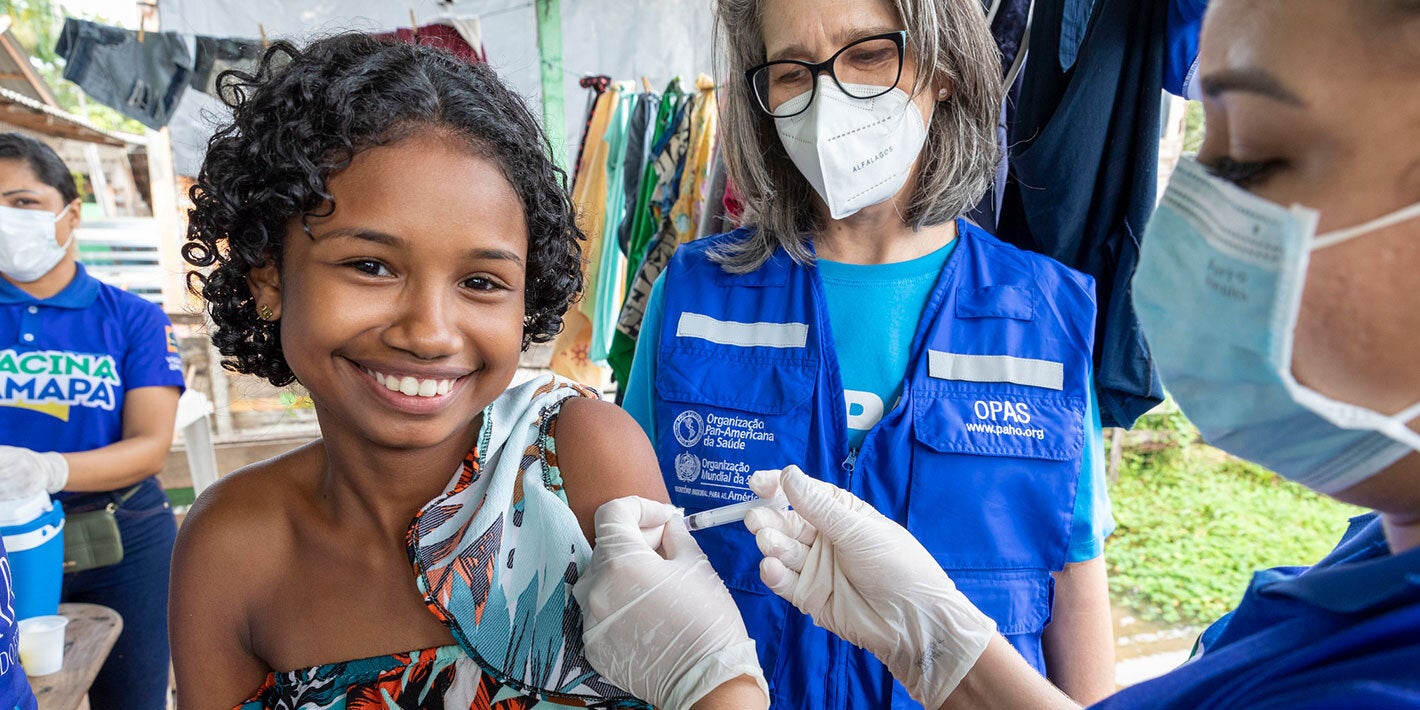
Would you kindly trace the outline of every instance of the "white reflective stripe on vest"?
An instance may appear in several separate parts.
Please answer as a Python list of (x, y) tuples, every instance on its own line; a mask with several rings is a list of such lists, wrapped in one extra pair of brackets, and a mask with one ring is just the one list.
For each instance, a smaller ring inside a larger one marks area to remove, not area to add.
[(1003, 382), (1063, 391), (1063, 363), (1001, 355), (967, 355), (930, 350), (929, 355), (929, 376), (937, 379), (980, 382)]
[(783, 323), (761, 322), (749, 323), (719, 320), (705, 315), (686, 312), (679, 316), (676, 333), (677, 337), (696, 338), (723, 345), (746, 347), (801, 348), (807, 344), (808, 327), (807, 323)]

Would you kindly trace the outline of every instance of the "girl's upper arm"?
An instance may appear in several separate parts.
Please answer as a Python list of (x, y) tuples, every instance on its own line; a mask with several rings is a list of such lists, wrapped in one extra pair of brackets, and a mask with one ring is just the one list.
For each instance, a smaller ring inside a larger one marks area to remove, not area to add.
[(170, 584), (169, 631), (179, 710), (229, 710), (250, 697), (264, 681), (268, 671), (266, 664), (251, 651), (248, 612), (252, 608), (250, 594), (261, 582), (253, 528), (260, 516), (250, 516), (224, 488), (235, 481), (222, 481), (205, 491), (184, 519), (174, 549)]
[(635, 495), (662, 502), (670, 502), (654, 451), (643, 430), (628, 414), (615, 405), (599, 400), (576, 398), (567, 400), (562, 407), (555, 430), (558, 461), (568, 502), (589, 542), (595, 542), (593, 522), (595, 511), (605, 502), (626, 496)]

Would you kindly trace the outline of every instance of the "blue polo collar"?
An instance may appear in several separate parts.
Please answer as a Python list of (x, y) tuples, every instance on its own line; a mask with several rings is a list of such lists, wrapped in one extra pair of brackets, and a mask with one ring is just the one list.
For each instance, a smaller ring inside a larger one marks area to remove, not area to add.
[(1336, 552), (1349, 554), (1330, 556), (1336, 563), (1332, 565), (1320, 565), (1302, 574), (1258, 585), (1262, 595), (1289, 597), (1329, 611), (1348, 614), (1381, 611), (1407, 604), (1420, 603), (1420, 548), (1397, 555), (1390, 554), (1379, 516), (1371, 514), (1354, 519), (1350, 530)]
[(74, 277), (64, 289), (48, 299), (38, 299), (6, 280), (0, 277), (0, 305), (33, 304), (49, 307), (80, 310), (92, 305), (99, 293), (100, 282), (88, 274), (83, 265), (76, 262), (76, 271)]

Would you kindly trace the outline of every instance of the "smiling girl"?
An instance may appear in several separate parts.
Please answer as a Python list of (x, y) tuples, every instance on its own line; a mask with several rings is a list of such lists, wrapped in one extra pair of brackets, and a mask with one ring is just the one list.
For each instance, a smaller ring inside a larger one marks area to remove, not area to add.
[(340, 707), (389, 697), (401, 705), (467, 708), (644, 707), (594, 674), (581, 656), (580, 615), (569, 590), (589, 556), (591, 513), (605, 501), (632, 493), (666, 500), (652, 449), (631, 418), (585, 389), (548, 378), (509, 389), (523, 347), (552, 338), (580, 286), (580, 240), (561, 172), (549, 161), (546, 141), (525, 105), (484, 66), (466, 64), (438, 50), (342, 34), (300, 49), (276, 42), (254, 75), (228, 74), (224, 91), (235, 117), (213, 140), (195, 188), (186, 255), (216, 328), (212, 336), (230, 369), (309, 390), (323, 435), (314, 443), (230, 474), (203, 494), (186, 518), (175, 553), (170, 621), (181, 708)]

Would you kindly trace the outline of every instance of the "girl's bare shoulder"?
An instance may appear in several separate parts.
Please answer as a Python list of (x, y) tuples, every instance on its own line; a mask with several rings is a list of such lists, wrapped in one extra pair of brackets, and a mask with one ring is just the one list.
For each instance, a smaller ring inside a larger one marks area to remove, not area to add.
[(559, 468), (568, 502), (589, 541), (594, 542), (593, 517), (596, 509), (606, 502), (617, 498), (634, 495), (665, 502), (669, 499), (650, 441), (637, 423), (622, 409), (605, 401), (583, 398), (572, 398), (563, 403), (554, 433)]

